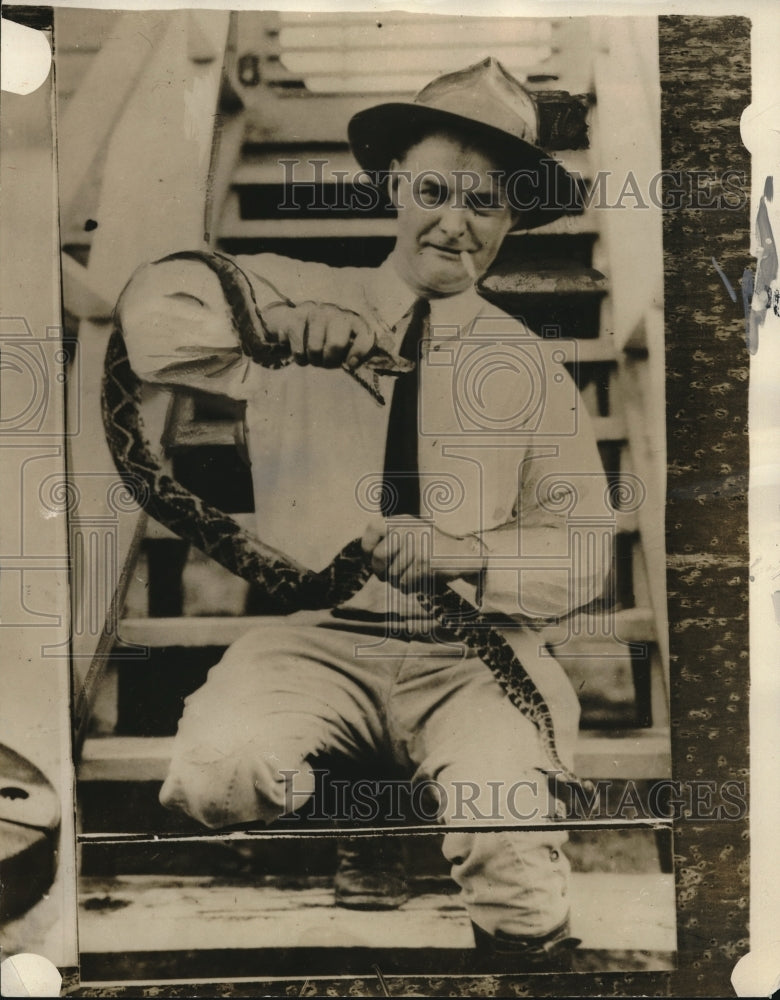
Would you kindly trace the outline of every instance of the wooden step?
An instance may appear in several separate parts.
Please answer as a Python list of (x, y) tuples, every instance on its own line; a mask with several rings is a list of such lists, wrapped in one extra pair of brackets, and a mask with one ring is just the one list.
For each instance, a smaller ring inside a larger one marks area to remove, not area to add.
[(235, 447), (243, 444), (243, 425), (240, 421), (192, 419), (194, 420), (178, 422), (171, 428), (166, 441), (166, 452), (172, 452), (185, 448), (201, 446), (226, 446)]
[(626, 440), (626, 430), (624, 421), (621, 415), (611, 415), (613, 416), (597, 417), (591, 418), (591, 423), (597, 442), (617, 442)]
[[(287, 183), (304, 185), (317, 183), (341, 185), (366, 182), (366, 173), (357, 163), (346, 145), (342, 148), (324, 149), (315, 147), (295, 146), (285, 150), (251, 147), (244, 150), (231, 178), (231, 188), (283, 185)], [(591, 157), (587, 151), (573, 150), (555, 153), (555, 158), (561, 160), (567, 169), (585, 177), (592, 171)]]
[(304, 240), (311, 237), (326, 238), (364, 238), (380, 236), (392, 237), (396, 235), (397, 224), (393, 218), (347, 217), (297, 218), (245, 219), (241, 217), (238, 195), (235, 191), (227, 198), (220, 225), (220, 239), (240, 238), (261, 239), (283, 238)]
[(575, 754), (575, 773), (595, 779), (628, 778), (639, 780), (667, 779), (671, 777), (670, 732), (666, 727), (655, 727), (648, 729), (634, 729), (608, 733), (589, 731), (581, 732)]
[[(250, 950), (329, 947), (334, 948), (388, 947), (411, 949), (473, 949), (473, 938), (468, 915), (455, 894), (430, 893), (414, 896), (397, 911), (356, 911), (334, 906), (332, 888), (325, 879), (318, 887), (303, 889), (287, 888), (272, 879), (261, 880), (263, 884), (194, 877), (163, 877), (138, 875), (107, 879), (87, 878), (81, 879), (79, 910), (79, 942), (82, 953), (196, 951), (223, 948)], [(674, 876), (658, 874), (573, 873), (571, 883), (571, 933), (581, 939), (583, 949), (663, 951), (671, 953), (676, 949)]]
[[(121, 641), (130, 644), (151, 646), (159, 648), (173, 646), (188, 647), (211, 646), (229, 646), (252, 628), (261, 627), (268, 620), (263, 616), (210, 617), (209, 616), (172, 618), (126, 618), (118, 624), (118, 635)], [(614, 634), (625, 642), (655, 642), (655, 627), (651, 609), (635, 608), (614, 613)], [(593, 625), (589, 632), (595, 636), (604, 635), (604, 627), (599, 625), (601, 618), (592, 617)], [(588, 635), (588, 629), (583, 625), (581, 634)], [(558, 637), (550, 630), (550, 641)], [(561, 641), (566, 633), (560, 632)]]
[[(539, 235), (534, 232), (529, 233), (507, 234), (499, 259), (511, 259), (517, 263), (528, 265), (540, 261), (567, 263), (571, 266), (591, 266), (594, 250), (599, 238), (594, 227), (577, 232), (552, 231)], [(307, 260), (314, 259), (332, 264), (340, 258), (331, 252), (337, 245), (333, 240), (321, 240), (321, 245), (330, 247), (330, 251), (312, 255), (310, 242), (302, 243), (286, 238), (255, 240), (245, 240), (219, 235), (217, 248), (226, 253), (238, 255), (257, 253), (258, 242), (265, 251)], [(381, 237), (372, 241), (378, 246), (384, 247), (384, 256), (379, 258), (379, 263), (386, 257), (393, 245), (393, 237)], [(360, 266), (372, 266), (366, 255), (358, 262)], [(82, 250), (81, 246), (69, 246), (67, 250), (71, 253)], [(83, 241), (80, 236), (74, 244), (84, 244), (87, 234)]]
[[(318, 238), (361, 239), (380, 236), (395, 237), (397, 233), (397, 221), (392, 218), (351, 217), (341, 218), (292, 218), (246, 219), (241, 217), (238, 194), (234, 190), (226, 201), (220, 224), (220, 240), (247, 239), (261, 240), (278, 238), (303, 240), (314, 237)], [(570, 234), (592, 232), (594, 227), (586, 214), (567, 216), (565, 224), (558, 220), (540, 228), (539, 232), (547, 234), (560, 233)]]
[[(170, 826), (183, 825), (155, 802), (156, 785), (145, 789), (149, 796), (122, 812), (124, 834), (119, 851), (115, 835), (103, 828), (119, 797), (127, 802), (127, 785), (83, 786), (79, 806), (85, 816), (85, 796), (88, 800), (81, 838), (81, 873), (90, 877), (113, 878), (119, 875), (195, 876), (252, 879), (254, 884), (267, 877), (284, 878), (301, 888), (315, 884), (309, 880), (321, 877), (332, 878), (337, 867), (338, 837), (322, 829), (302, 836), (282, 827), (238, 841), (209, 834), (207, 839), (169, 839)], [(586, 873), (641, 874), (672, 870), (664, 866), (671, 848), (672, 822), (660, 826), (606, 829), (603, 824), (570, 830), (565, 849), (572, 871)], [(379, 859), (387, 856), (388, 846), (398, 851), (408, 880), (417, 895), (426, 892), (455, 891), (449, 876), (450, 868), (442, 852), (444, 828), (432, 825), (423, 833), (396, 825), (391, 836), (369, 837), (375, 846), (367, 849)], [(151, 838), (142, 816), (165, 817), (153, 827), (160, 832)], [(140, 832), (146, 839), (135, 839)]]
[[(575, 755), (575, 770), (579, 774), (593, 778), (663, 779), (670, 777), (670, 736), (667, 728), (626, 730), (608, 735), (601, 732), (587, 731), (581, 733)], [(79, 781), (145, 781), (162, 782), (166, 775), (173, 748), (173, 737), (96, 737), (85, 741), (78, 773)]]
[(605, 295), (608, 289), (607, 279), (602, 273), (592, 268), (568, 268), (521, 269), (513, 266), (509, 262), (491, 272), (481, 284), (486, 291), (495, 295), (505, 295), (519, 298), (526, 294), (541, 294), (558, 295), (574, 293), (589, 293)]
[(244, 151), (231, 179), (231, 187), (277, 185), (286, 183), (299, 184), (327, 183), (350, 184), (356, 180), (365, 182), (365, 174), (347, 147), (323, 150), (313, 147), (292, 147), (288, 150), (253, 148)]
[(78, 771), (78, 781), (106, 781), (163, 782), (172, 754), (173, 737), (110, 737), (88, 738), (84, 744)]
[(600, 614), (580, 614), (557, 625), (545, 626), (544, 638), (554, 656), (563, 661), (569, 656), (582, 657), (584, 644), (591, 640), (597, 644), (609, 639), (627, 646), (631, 644), (655, 644), (657, 640), (655, 616), (650, 607), (637, 607), (616, 611), (606, 611)]

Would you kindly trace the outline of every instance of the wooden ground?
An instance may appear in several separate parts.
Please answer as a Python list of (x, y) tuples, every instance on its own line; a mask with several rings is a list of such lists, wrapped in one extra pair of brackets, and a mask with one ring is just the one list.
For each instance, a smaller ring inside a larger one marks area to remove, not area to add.
[[(111, 978), (111, 969), (123, 967), (122, 942), (133, 942), (134, 979), (147, 969), (158, 975), (182, 977), (195, 954), (200, 962), (224, 963), (248, 975), (298, 966), (317, 974), (316, 962), (327, 961), (326, 974), (334, 960), (347, 966), (391, 949), (397, 958), (419, 969), (431, 962), (446, 969), (449, 953), (454, 968), (460, 968), (474, 949), (469, 919), (457, 895), (447, 891), (416, 894), (397, 911), (371, 912), (350, 910), (335, 906), (329, 878), (312, 879), (307, 888), (292, 888), (280, 878), (261, 878), (253, 885), (246, 880), (142, 875), (82, 879), (79, 923), (83, 973), (93, 969), (96, 978)], [(572, 933), (582, 939), (582, 953), (589, 968), (646, 968), (650, 954), (658, 956), (656, 967), (670, 968), (676, 944), (673, 879), (662, 873), (635, 874), (595, 872), (572, 875)]]

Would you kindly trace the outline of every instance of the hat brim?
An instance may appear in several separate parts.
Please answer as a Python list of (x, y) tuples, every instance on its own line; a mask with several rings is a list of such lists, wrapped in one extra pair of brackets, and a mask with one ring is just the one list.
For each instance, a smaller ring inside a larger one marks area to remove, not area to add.
[(514, 177), (515, 197), (510, 194), (510, 201), (518, 206), (519, 218), (512, 230), (535, 229), (568, 214), (581, 214), (582, 204), (579, 189), (573, 176), (556, 160), (540, 148), (502, 130), (466, 117), (413, 102), (395, 102), (375, 106), (355, 114), (348, 124), (348, 137), (353, 154), (361, 167), (369, 173), (381, 173), (387, 171), (393, 159), (403, 154), (409, 145), (409, 137), (427, 129), (450, 127), (462, 132), (477, 145), (482, 144), (499, 156), (502, 162)]

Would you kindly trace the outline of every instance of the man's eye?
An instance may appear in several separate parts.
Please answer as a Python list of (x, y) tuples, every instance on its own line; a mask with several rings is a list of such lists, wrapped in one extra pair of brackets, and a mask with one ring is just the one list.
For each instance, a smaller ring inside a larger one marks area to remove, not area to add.
[(420, 194), (421, 200), (424, 206), (429, 207), (439, 207), (445, 203), (447, 199), (447, 190), (441, 186), (436, 184), (425, 184), (421, 187)]
[(476, 212), (493, 212), (500, 211), (503, 207), (502, 201), (495, 193), (489, 192), (480, 193), (476, 192), (471, 192), (466, 195), (466, 201), (467, 207)]

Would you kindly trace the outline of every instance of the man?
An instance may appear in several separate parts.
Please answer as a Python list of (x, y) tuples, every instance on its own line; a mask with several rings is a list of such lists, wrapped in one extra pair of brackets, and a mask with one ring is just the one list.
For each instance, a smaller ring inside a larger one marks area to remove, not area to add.
[[(508, 625), (506, 636), (551, 708), (560, 754), (569, 765), (579, 716), (576, 696), (533, 625), (558, 618), (599, 595), (605, 566), (575, 556), (569, 515), (602, 512), (605, 486), (593, 434), (555, 346), (480, 298), (474, 287), (513, 228), (529, 228), (557, 217), (574, 198), (572, 179), (536, 146), (537, 113), (531, 96), (492, 58), (436, 80), (409, 103), (380, 105), (352, 118), (349, 142), (363, 168), (385, 172), (397, 214), (397, 240), (391, 256), (378, 268), (337, 268), (264, 254), (233, 261), (257, 305), (250, 332), (241, 332), (216, 273), (200, 260), (175, 256), (139, 270), (120, 299), (119, 311), (131, 364), (140, 377), (169, 386), (186, 385), (247, 401), (246, 423), (260, 538), (306, 565), (319, 570), (347, 541), (360, 536), (374, 575), (356, 597), (329, 612), (301, 612), (269, 622), (238, 640), (186, 704), (161, 801), (212, 827), (277, 818), (312, 794), (317, 759), (336, 753), (354, 760), (390, 756), (432, 795), (439, 818), (448, 828), (443, 848), (474, 926), (476, 944), (488, 954), (513, 956), (520, 968), (564, 967), (568, 939), (567, 863), (560, 831), (470, 832), (458, 826), (539, 824), (549, 813), (544, 756), (535, 725), (509, 702), (483, 663), (425, 617), (415, 594), (445, 583)], [(253, 361), (254, 344), (287, 344), (297, 364), (272, 372)]]

